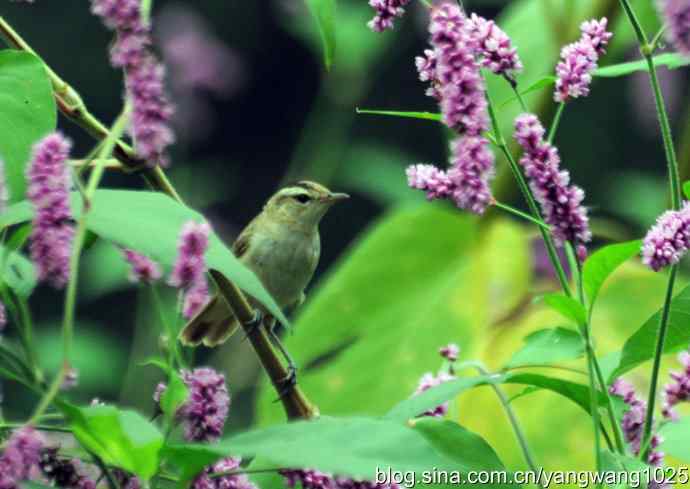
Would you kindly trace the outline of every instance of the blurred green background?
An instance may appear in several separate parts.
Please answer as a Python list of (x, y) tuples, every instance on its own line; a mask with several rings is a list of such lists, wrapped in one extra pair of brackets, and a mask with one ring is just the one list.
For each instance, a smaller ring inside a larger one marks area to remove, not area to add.
[[(298, 313), (288, 345), (301, 367), (300, 384), (324, 414), (382, 413), (412, 393), (421, 374), (439, 368), (437, 348), (452, 340), (462, 346), (462, 359), (480, 358), (491, 368), (501, 368), (530, 331), (564, 324), (556, 314), (532, 303), (533, 296), (558, 287), (545, 268), (535, 229), (493, 211), (480, 220), (443, 204), (426, 204), (421, 194), (406, 188), (404, 167), (419, 161), (445, 165), (447, 146), (445, 130), (436, 122), (355, 114), (355, 107), (398, 110), (438, 110), (417, 78), (413, 60), (426, 46), (426, 11), (414, 1), (394, 31), (376, 35), (365, 26), (373, 12), (364, 0), (338, 0), (337, 49), (333, 69), (324, 71), (317, 30), (301, 0), (260, 0), (256, 2), (154, 2), (157, 48), (168, 64), (178, 138), (169, 175), (188, 203), (208, 216), (217, 231), (229, 244), (281, 183), (308, 177), (355, 197), (329, 214), (321, 225), (323, 256), (307, 302)], [(591, 96), (568, 104), (556, 141), (574, 182), (586, 189), (596, 245), (640, 237), (666, 205), (665, 163), (646, 74), (639, 73), (625, 78), (596, 78)], [(84, 403), (95, 397), (152, 412), (151, 395), (161, 373), (140, 363), (158, 351), (160, 328), (149, 294), (130, 285), (119, 253), (110, 244), (98, 241), (87, 251), (83, 263), (75, 363), (81, 373), (81, 388), (74, 395)], [(123, 93), (121, 75), (109, 66), (105, 54), (111, 35), (88, 11), (87, 2), (37, 2), (31, 5), (5, 2), (2, 13), (59, 74), (75, 86), (94, 114), (108, 122), (118, 113)], [(465, 8), (498, 21), (516, 43), (526, 69), (519, 82), (524, 87), (553, 71), (561, 45), (576, 40), (580, 21), (593, 16), (609, 15), (616, 36), (602, 66), (640, 57), (615, 0), (465, 0)], [(577, 469), (591, 466), (591, 423), (578, 407), (552, 393), (536, 392), (513, 402), (539, 460), (549, 469)], [(616, 274), (601, 295), (593, 325), (601, 355), (614, 351), (661, 305), (665, 278), (631, 263)], [(238, 335), (221, 349), (198, 351), (198, 363), (212, 365), (226, 372), (233, 399), (228, 431), (285, 419), (247, 343)], [(460, 396), (451, 412), (463, 424), (486, 437), (509, 467), (520, 468), (523, 463), (503, 412), (490, 389), (481, 388)], [(686, 69), (659, 70), (676, 138), (682, 175), (690, 175), (690, 99)], [(31, 299), (41, 357), (47, 368), (59, 365), (59, 322), (63, 296), (41, 287)], [(4, 384), (4, 411), (9, 419), (24, 419), (35, 399), (13, 384)], [(523, 207), (499, 157), (495, 188), (498, 199)], [(531, 109), (548, 122), (554, 109), (549, 89), (526, 96)], [(85, 154), (94, 142), (63, 119), (59, 127), (75, 140), (76, 154)], [(651, 0), (634, 2), (650, 34), (659, 28)], [(137, 188), (141, 183), (134, 177), (109, 173), (104, 185)], [(492, 79), (488, 88), (499, 103), (510, 96), (505, 82)], [(510, 103), (500, 113), (506, 132), (519, 107)], [(649, 365), (632, 372), (631, 378), (643, 388)], [(174, 308), (172, 291), (166, 301)]]

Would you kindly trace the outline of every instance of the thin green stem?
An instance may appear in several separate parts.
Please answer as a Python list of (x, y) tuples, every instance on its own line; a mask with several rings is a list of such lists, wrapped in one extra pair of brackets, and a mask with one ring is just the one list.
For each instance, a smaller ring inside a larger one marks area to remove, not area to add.
[(520, 105), (522, 110), (525, 112), (529, 112), (529, 110), (518, 88), (517, 82), (509, 79), (507, 80), (513, 91)]
[(542, 221), (533, 217), (532, 216), (506, 204), (496, 201), (492, 203), (496, 207), (506, 211), (523, 219), (525, 219), (547, 230), (550, 230), (550, 226)]
[(168, 352), (168, 365), (171, 369), (175, 369), (175, 361), (177, 361), (181, 366), (179, 352), (177, 346), (177, 338), (172, 326), (165, 316), (163, 304), (155, 284), (151, 283), (150, 288), (153, 298), (155, 307), (158, 313), (160, 320), (168, 338), (167, 346)]
[[(533, 217), (543, 222), (543, 220), (535, 199), (519, 167), (512, 154), (508, 148), (498, 122), (491, 97), (487, 89), (486, 94), (488, 105), (488, 109), (492, 125), (494, 135), (498, 146), (504, 155), (523, 195), (527, 202)], [(548, 254), (566, 296), (572, 296), (565, 272), (557, 254), (556, 248), (550, 233), (543, 228), (539, 227), (540, 232), (544, 241)]]
[(510, 371), (514, 370), (535, 368), (542, 369), (552, 369), (564, 371), (581, 375), (585, 376), (589, 374), (585, 371), (579, 369), (562, 366), (555, 365), (541, 364), (532, 364), (528, 365), (523, 365), (505, 368), (504, 371)]
[(33, 339), (33, 322), (30, 309), (25, 298), (17, 296), (17, 300), (19, 315), (22, 321), (26, 343), (25, 347), (27, 356), (30, 364), (32, 368), (36, 379), (39, 383), (43, 381), (43, 374), (40, 367)]
[(610, 393), (609, 393), (605, 379), (596, 355), (592, 356), (594, 360), (593, 364), (596, 377), (602, 391), (606, 397), (607, 406), (606, 406), (609, 419), (613, 432), (617, 450), (620, 454), (625, 454), (626, 452), (625, 444), (621, 426), (616, 417), (612, 398)]
[[(36, 430), (49, 432), (66, 433), (72, 433), (72, 429), (65, 427), (54, 426), (48, 425), (34, 424), (33, 426)], [(26, 424), (22, 423), (0, 423), (0, 429), (14, 429), (23, 427)]]
[[(659, 83), (653, 56), (653, 51), (656, 46), (656, 41), (650, 44), (642, 26), (633, 9), (629, 0), (620, 0), (637, 37), (640, 47), (640, 51), (646, 60), (652, 89), (665, 152), (671, 197), (672, 207), (679, 210), (681, 203), (681, 191), (680, 178), (669, 119), (666, 110), (663, 95)], [(642, 441), (642, 447), (648, 446), (652, 436), (653, 420), (660, 366), (667, 334), (670, 309), (677, 268), (674, 264), (671, 269), (657, 337), (656, 347), (651, 376), (651, 383), (648, 396), (647, 411)], [(642, 460), (646, 460), (648, 450), (643, 448), (640, 452)]]
[(548, 134), (547, 141), (550, 143), (552, 143), (560, 123), (563, 112), (565, 108), (565, 102), (561, 102), (558, 106)]

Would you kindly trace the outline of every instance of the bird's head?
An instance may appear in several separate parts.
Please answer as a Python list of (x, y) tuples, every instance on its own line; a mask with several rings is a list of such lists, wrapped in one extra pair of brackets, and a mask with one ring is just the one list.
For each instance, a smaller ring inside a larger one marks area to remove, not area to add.
[(295, 223), (306, 228), (315, 227), (334, 203), (350, 198), (347, 194), (331, 192), (328, 188), (315, 182), (305, 180), (286, 186), (274, 194), (266, 204), (264, 211), (272, 214), (279, 218)]

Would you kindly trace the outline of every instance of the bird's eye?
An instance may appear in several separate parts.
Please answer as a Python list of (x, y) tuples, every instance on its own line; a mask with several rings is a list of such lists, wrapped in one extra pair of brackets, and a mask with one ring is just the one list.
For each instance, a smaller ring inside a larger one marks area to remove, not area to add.
[(304, 194), (298, 194), (300, 195), (293, 196), (293, 198), (302, 204), (305, 204), (311, 200), (311, 199), (308, 195)]

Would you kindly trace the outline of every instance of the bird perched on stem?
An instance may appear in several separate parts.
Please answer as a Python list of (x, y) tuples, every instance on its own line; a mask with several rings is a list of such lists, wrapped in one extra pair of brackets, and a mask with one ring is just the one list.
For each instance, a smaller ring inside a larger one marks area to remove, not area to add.
[[(301, 304), (305, 297), (304, 291), (311, 279), (318, 263), (320, 252), (320, 240), (318, 224), (333, 204), (348, 198), (348, 194), (332, 192), (316, 182), (301, 181), (281, 189), (270, 198), (261, 212), (246, 227), (233, 244), (232, 251), (241, 262), (253, 271), (281, 308), (291, 309)], [(184, 345), (193, 346), (201, 344), (212, 347), (222, 344), (232, 335), (239, 325), (226, 301), (217, 293), (200, 312), (185, 326), (180, 335), (180, 340)], [(270, 336), (289, 364), (290, 381), (294, 381), (295, 365), (275, 332), (276, 321), (260, 302), (250, 297), (250, 304), (264, 315), (263, 322)]]

